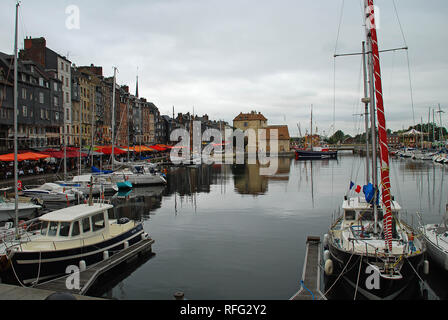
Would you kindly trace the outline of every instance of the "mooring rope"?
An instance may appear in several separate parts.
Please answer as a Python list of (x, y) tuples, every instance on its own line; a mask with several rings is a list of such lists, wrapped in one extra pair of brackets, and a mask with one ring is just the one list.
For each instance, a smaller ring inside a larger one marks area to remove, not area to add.
[(300, 281), (301, 286), (309, 292), (311, 292), (309, 293), (313, 296), (312, 297), (314, 301), (315, 299), (313, 292), (306, 287), (303, 280)]

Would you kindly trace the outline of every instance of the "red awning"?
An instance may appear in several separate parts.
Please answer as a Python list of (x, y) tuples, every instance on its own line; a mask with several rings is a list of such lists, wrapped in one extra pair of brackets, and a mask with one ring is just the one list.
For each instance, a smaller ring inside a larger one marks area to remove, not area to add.
[[(100, 147), (95, 147), (95, 151), (108, 155), (112, 154), (112, 146), (98, 146)], [(124, 150), (117, 147), (114, 147), (114, 154), (118, 154), (118, 155), (122, 154), (126, 154), (128, 152)]]
[(149, 147), (158, 151), (164, 151), (168, 149), (163, 147), (162, 147), (158, 145), (152, 145), (154, 146), (149, 146)]
[[(19, 154), (17, 156), (18, 161), (33, 160), (38, 160), (48, 158), (50, 158), (50, 156), (46, 154), (42, 154), (36, 153), (29, 152), (25, 153)], [(7, 162), (13, 162), (14, 160), (14, 154), (12, 153), (13, 154), (8, 154), (0, 156), (0, 161)]]
[[(67, 148), (67, 150), (65, 154), (63, 150), (48, 149), (44, 151), (45, 153), (49, 155), (53, 158), (59, 159), (63, 159), (65, 155), (66, 159), (67, 158), (79, 158), (79, 150), (76, 150), (74, 147), (73, 150), (69, 150), (69, 148)], [(81, 153), (81, 157), (86, 157), (89, 156), (85, 153)]]

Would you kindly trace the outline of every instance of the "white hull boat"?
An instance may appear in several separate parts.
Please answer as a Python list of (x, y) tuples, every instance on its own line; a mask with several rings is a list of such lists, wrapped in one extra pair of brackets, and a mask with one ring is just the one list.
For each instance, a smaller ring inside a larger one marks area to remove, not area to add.
[(78, 199), (78, 197), (83, 197), (83, 193), (77, 190), (73, 189), (66, 189), (58, 184), (52, 183), (46, 183), (41, 186), (33, 188), (27, 187), (22, 191), (24, 196), (33, 197), (39, 198), (45, 202), (65, 202), (69, 201), (70, 202), (74, 201)]
[(162, 184), (166, 184), (167, 182), (162, 173), (158, 172), (151, 167), (145, 166), (133, 166), (133, 167), (118, 171), (115, 172), (110, 175), (111, 180), (115, 183), (122, 181), (127, 181), (131, 182), (133, 186), (154, 185)]
[(445, 270), (448, 271), (448, 227), (436, 224), (428, 224), (421, 228), (422, 233), (427, 246), (427, 251), (432, 260)]
[[(29, 202), (18, 202), (18, 217), (21, 218), (32, 216), (32, 215), (37, 213), (42, 207), (42, 206)], [(4, 221), (15, 218), (15, 205), (14, 201), (4, 201), (0, 203), (0, 221)]]
[[(116, 182), (112, 181), (109, 175), (97, 175), (88, 174), (84, 175), (76, 176), (70, 181), (57, 181), (56, 183), (64, 187), (75, 189), (85, 194), (90, 194), (90, 189), (92, 189), (92, 194), (97, 195), (103, 193), (113, 193), (118, 191), (118, 187), (116, 186)], [(91, 179), (93, 179), (93, 184), (91, 188), (90, 184)]]

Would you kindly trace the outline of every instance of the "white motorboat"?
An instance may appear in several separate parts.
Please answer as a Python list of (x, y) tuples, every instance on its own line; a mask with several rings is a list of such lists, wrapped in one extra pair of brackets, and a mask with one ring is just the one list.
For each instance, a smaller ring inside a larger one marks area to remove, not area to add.
[[(22, 199), (22, 201), (18, 200), (18, 218), (22, 218), (29, 217), (33, 215), (37, 215), (42, 208), (42, 206), (38, 204), (37, 199), (25, 199), (27, 200)], [(8, 199), (0, 196), (0, 221), (4, 221), (12, 219), (15, 217), (15, 203), (14, 199)]]
[(113, 209), (113, 205), (101, 202), (97, 203), (82, 204), (51, 212), (38, 218), (38, 222), (35, 227), (19, 240), (5, 241), (0, 245), (0, 265), (2, 269), (2, 278), (15, 277), (22, 283), (26, 285), (47, 280), (61, 275), (65, 275), (67, 266), (79, 266), (83, 263), (87, 268), (115, 254), (127, 246), (131, 246), (141, 241), (149, 239), (148, 234), (144, 232), (142, 222), (123, 218), (116, 220), (109, 220), (108, 211)]
[(166, 184), (167, 182), (163, 174), (157, 171), (150, 167), (146, 166), (135, 166), (118, 171), (116, 171), (110, 175), (112, 181), (116, 183), (123, 180), (131, 182), (133, 186), (152, 185), (162, 184)]
[(447, 154), (443, 153), (438, 153), (434, 155), (432, 159), (433, 161), (440, 164), (444, 164), (448, 163), (448, 158)]
[(420, 150), (415, 150), (412, 154), (411, 158), (415, 160), (432, 160), (434, 155), (434, 153), (433, 152), (429, 152)]
[(411, 148), (407, 147), (409, 148), (405, 148), (399, 151), (398, 154), (401, 157), (407, 158), (411, 158), (413, 155), (416, 149), (415, 148)]
[(83, 193), (76, 189), (62, 187), (61, 185), (54, 183), (46, 183), (42, 185), (37, 187), (26, 186), (22, 192), (24, 196), (35, 197), (41, 199), (45, 202), (71, 202), (83, 197)]
[[(113, 193), (118, 191), (118, 187), (116, 186), (116, 182), (111, 180), (111, 175), (106, 175), (85, 174), (83, 175), (75, 176), (72, 180), (66, 181), (57, 181), (56, 183), (64, 187), (69, 188), (76, 189), (80, 191), (84, 194), (89, 194), (91, 188), (93, 194), (96, 195), (103, 193)], [(93, 185), (91, 187), (91, 181), (93, 181)]]

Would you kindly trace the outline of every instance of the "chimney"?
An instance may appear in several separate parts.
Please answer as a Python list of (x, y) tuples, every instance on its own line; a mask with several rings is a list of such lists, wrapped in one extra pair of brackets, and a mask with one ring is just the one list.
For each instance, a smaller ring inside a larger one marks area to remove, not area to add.
[(27, 60), (31, 60), (39, 64), (44, 67), (45, 67), (45, 57), (46, 41), (44, 37), (36, 38), (26, 37), (24, 40), (24, 51), (22, 57), (22, 58)]

